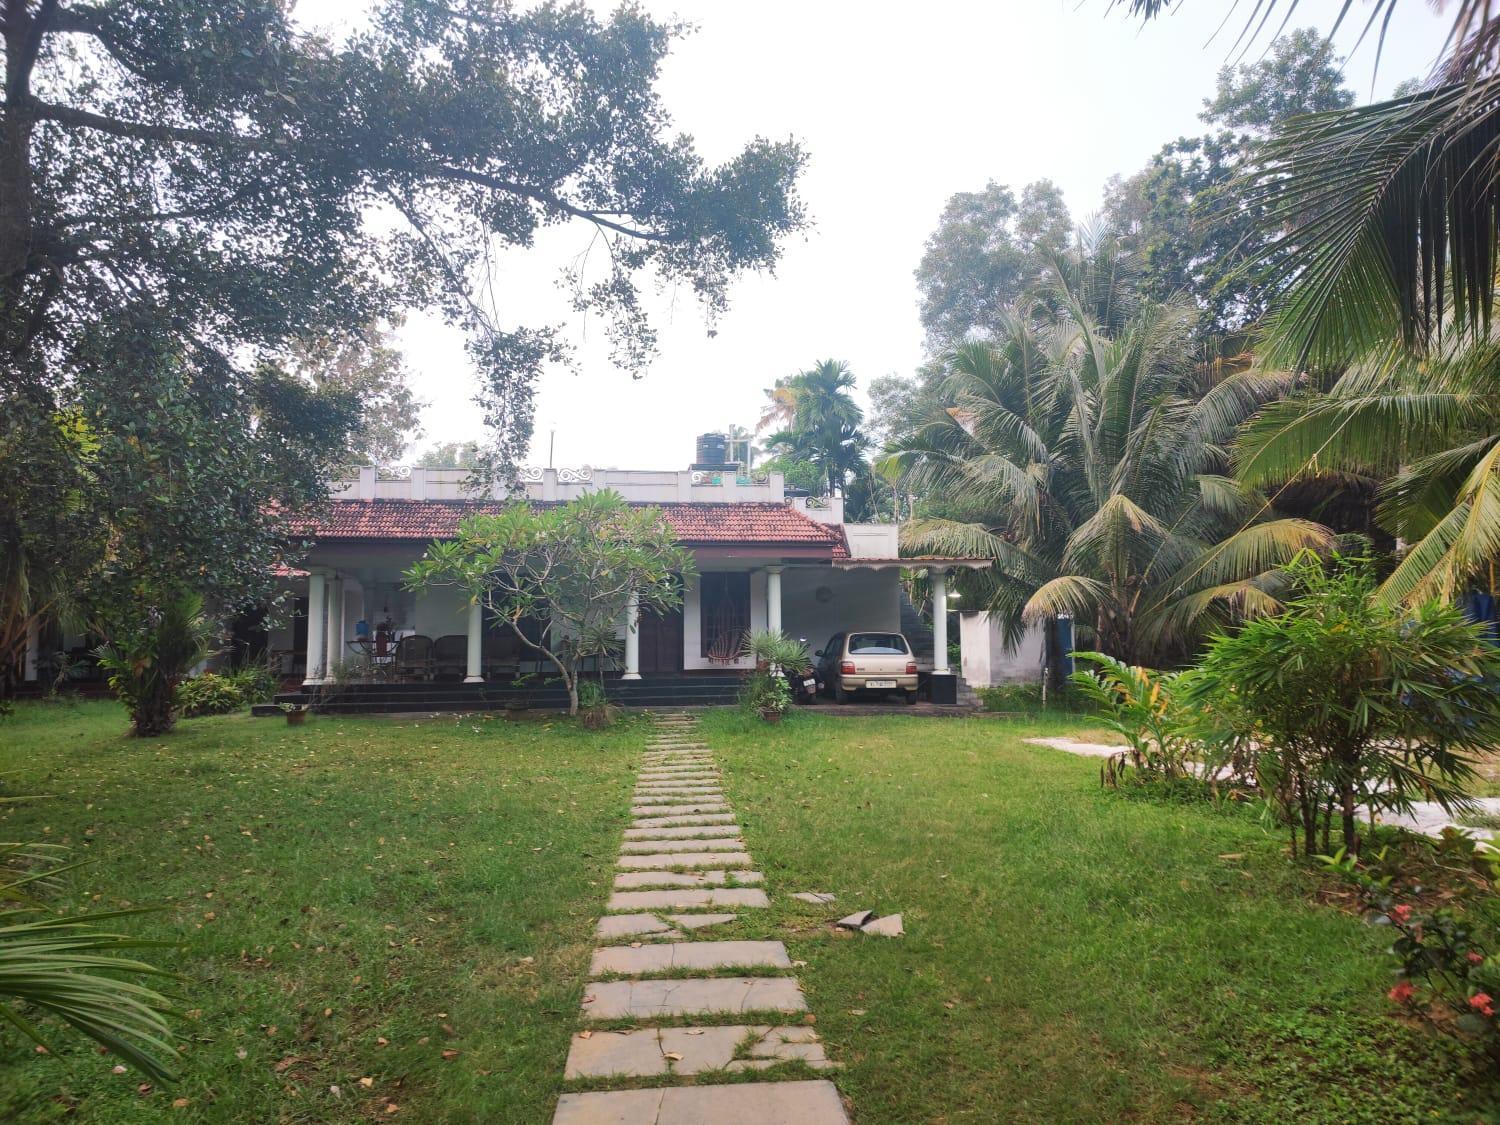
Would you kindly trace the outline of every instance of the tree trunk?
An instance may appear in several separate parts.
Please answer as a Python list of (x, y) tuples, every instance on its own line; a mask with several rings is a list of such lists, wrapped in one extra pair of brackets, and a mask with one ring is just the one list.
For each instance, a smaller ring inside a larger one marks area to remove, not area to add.
[(175, 725), (175, 691), (171, 682), (157, 679), (155, 684), (137, 700), (131, 712), (133, 732), (138, 737), (155, 737), (169, 733)]

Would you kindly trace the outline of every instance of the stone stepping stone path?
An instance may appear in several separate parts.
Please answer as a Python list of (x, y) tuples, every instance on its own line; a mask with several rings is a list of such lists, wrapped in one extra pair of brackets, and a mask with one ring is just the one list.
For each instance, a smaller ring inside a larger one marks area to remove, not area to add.
[[(712, 939), (714, 928), (736, 922), (740, 911), (768, 908), (762, 873), (754, 870), (710, 750), (696, 735), (697, 720), (686, 713), (655, 716), (655, 734), (643, 762), (606, 912), (595, 927), (598, 940), (580, 1012), (584, 1025), (630, 1021), (651, 1025), (618, 1030), (586, 1026), (572, 1040), (565, 1073), (567, 1082), (599, 1084), (608, 1080), (655, 1080), (649, 1088), (578, 1091), (561, 1096), (553, 1125), (849, 1125), (849, 1119), (832, 1081), (776, 1078), (787, 1062), (820, 1071), (834, 1068), (814, 1027), (794, 1022), (808, 1006), (783, 942)], [(768, 1072), (752, 1081), (713, 1081), (749, 1071)], [(783, 1026), (771, 1021), (777, 1012), (795, 1018)]]

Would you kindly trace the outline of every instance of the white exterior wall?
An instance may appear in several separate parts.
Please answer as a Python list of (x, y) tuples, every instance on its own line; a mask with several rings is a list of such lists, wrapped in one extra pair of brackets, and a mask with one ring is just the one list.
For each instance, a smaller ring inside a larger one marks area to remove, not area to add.
[[(779, 473), (767, 473), (763, 479), (741, 478), (732, 469), (722, 473), (596, 469), (585, 467), (581, 469), (522, 469), (533, 478), (525, 481), (515, 495), (534, 500), (568, 500), (588, 492), (612, 489), (634, 502), (785, 502), (784, 476)], [(406, 478), (382, 478), (376, 469), (367, 467), (360, 470), (357, 478), (332, 485), (331, 494), (336, 499), (414, 499), (447, 500), (474, 499), (483, 496), (466, 490), (468, 471), (460, 469), (412, 469)], [(823, 522), (837, 523), (842, 521), (842, 499), (835, 498), (830, 509), (805, 513)], [(487, 493), (490, 499), (505, 499), (510, 493), (498, 484)], [(799, 510), (805, 510), (805, 501), (799, 501)]]
[(437, 586), (416, 597), (414, 621), (409, 624), (417, 634), (425, 635), (435, 640), (444, 635), (467, 635), (468, 615), (468, 600), (457, 587)]
[(1015, 650), (1007, 650), (1001, 629), (983, 612), (960, 614), (960, 646), (963, 679), (971, 686), (993, 686), (998, 684), (1039, 682), (1042, 678), (1045, 649), (1045, 626), (1029, 625)]
[[(782, 576), (783, 631), (791, 636), (805, 638), (810, 652), (820, 649), (836, 632), (858, 629), (879, 630), (900, 630), (900, 583), (898, 570), (839, 570), (827, 568), (789, 568)], [(826, 591), (821, 599), (819, 589)]]

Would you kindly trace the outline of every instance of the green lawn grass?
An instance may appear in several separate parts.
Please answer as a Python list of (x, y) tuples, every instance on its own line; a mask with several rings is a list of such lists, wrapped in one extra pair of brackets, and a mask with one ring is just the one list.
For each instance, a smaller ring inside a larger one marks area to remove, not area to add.
[[(1474, 1121), (1500, 1106), (1494, 1083), (1471, 1071), (1462, 1051), (1391, 1014), (1382, 933), (1311, 900), (1312, 882), (1250, 812), (1132, 799), (1098, 790), (1098, 762), (1023, 744), (1027, 735), (1095, 732), (1066, 715), (1028, 721), (847, 718), (800, 710), (778, 729), (729, 711), (706, 713), (702, 728), (726, 764), (726, 785), (776, 905), (714, 935), (786, 939), (831, 1056), (847, 1064), (836, 1077), (858, 1123), (1141, 1120)], [(95, 862), (74, 877), (68, 907), (166, 906), (133, 924), (182, 944), (160, 958), (183, 975), (182, 1080), (140, 1095), (140, 1076), (111, 1074), (111, 1060), (64, 1036), (52, 1057), (0, 1038), (0, 1120), (548, 1122), (562, 1071), (646, 725), (638, 719), (596, 736), (566, 723), (459, 717), (314, 719), (303, 729), (239, 716), (188, 721), (168, 739), (131, 741), (113, 704), (30, 705), (0, 724), (0, 772), (9, 791), (54, 795), (0, 810), (0, 838), (67, 841)], [(903, 913), (908, 935), (896, 941), (838, 934), (827, 919), (860, 906)], [(836, 891), (833, 910), (792, 902), (795, 890)]]
[(595, 735), (565, 724), (468, 717), (313, 719), (304, 727), (241, 716), (189, 720), (163, 740), (126, 739), (118, 704), (24, 705), (0, 726), (0, 774), (9, 792), (54, 795), (3, 809), (0, 838), (67, 842), (93, 862), (73, 879), (72, 908), (164, 905), (137, 928), (182, 946), (157, 958), (184, 975), (177, 991), (193, 1017), (179, 1024), (186, 1055), (180, 1082), (139, 1095), (140, 1076), (111, 1074), (111, 1063), (74, 1037), (58, 1036), (59, 1054), (42, 1059), (8, 1033), (0, 1039), (0, 1120), (150, 1121), (174, 1118), (221, 1122), (404, 1120), (549, 1121), (592, 944), (592, 924), (605, 896), (645, 727), (639, 720)]

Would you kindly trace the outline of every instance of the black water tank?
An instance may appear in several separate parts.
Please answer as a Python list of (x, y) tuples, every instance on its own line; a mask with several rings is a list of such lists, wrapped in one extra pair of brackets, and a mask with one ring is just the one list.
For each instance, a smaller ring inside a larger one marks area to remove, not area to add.
[(699, 465), (720, 466), (726, 464), (728, 447), (727, 436), (722, 433), (706, 433), (698, 436), (696, 442), (696, 456), (695, 463)]

